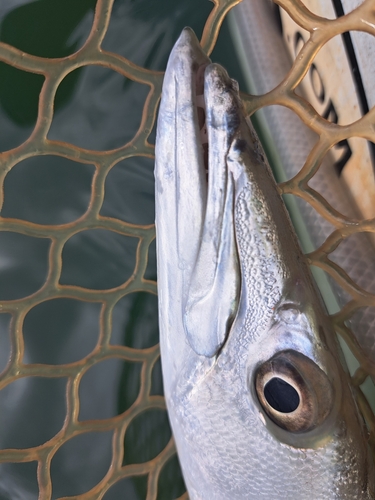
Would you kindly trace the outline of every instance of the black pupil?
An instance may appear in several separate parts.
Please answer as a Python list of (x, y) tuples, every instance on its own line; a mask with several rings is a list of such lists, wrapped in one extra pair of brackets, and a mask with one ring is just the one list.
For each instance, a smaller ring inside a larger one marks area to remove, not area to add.
[(288, 383), (280, 378), (274, 377), (265, 385), (264, 390), (264, 395), (269, 405), (276, 410), (282, 413), (289, 413), (295, 411), (299, 405), (300, 401), (299, 395), (296, 390)]

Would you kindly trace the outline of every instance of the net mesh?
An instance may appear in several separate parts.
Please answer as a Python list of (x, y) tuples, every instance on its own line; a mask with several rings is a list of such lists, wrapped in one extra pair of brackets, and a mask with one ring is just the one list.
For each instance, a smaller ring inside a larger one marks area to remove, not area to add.
[[(134, 418), (148, 409), (166, 409), (163, 396), (152, 395), (151, 386), (152, 371), (159, 357), (159, 346), (141, 349), (111, 344), (111, 316), (115, 305), (127, 294), (140, 291), (156, 294), (156, 282), (145, 278), (149, 247), (155, 237), (154, 225), (136, 225), (99, 214), (104, 198), (104, 188), (107, 174), (120, 161), (135, 156), (154, 157), (154, 146), (147, 141), (154, 126), (164, 74), (140, 67), (119, 55), (103, 50), (101, 46), (109, 24), (113, 0), (98, 0), (91, 32), (82, 48), (68, 57), (53, 59), (32, 56), (4, 43), (0, 43), (0, 60), (21, 70), (43, 75), (45, 79), (40, 96), (37, 123), (31, 136), (22, 145), (1, 154), (0, 195), (3, 200), (3, 185), (6, 175), (18, 162), (34, 156), (51, 154), (95, 166), (89, 209), (77, 221), (60, 225), (43, 225), (11, 218), (0, 218), (0, 230), (51, 240), (47, 280), (38, 291), (22, 299), (2, 301), (1, 312), (10, 314), (11, 357), (0, 379), (0, 389), (23, 377), (63, 377), (67, 378), (66, 397), (67, 411), (63, 427), (52, 439), (34, 448), (0, 450), (0, 462), (37, 462), (37, 476), (40, 500), (52, 498), (51, 462), (58, 449), (70, 439), (83, 433), (112, 431), (112, 461), (107, 473), (90, 491), (73, 497), (79, 499), (100, 499), (116, 482), (128, 477), (147, 475), (147, 500), (157, 499), (158, 480), (162, 468), (175, 452), (173, 438), (153, 460), (142, 463), (124, 465), (124, 440), (128, 428)], [(343, 269), (327, 258), (344, 239), (361, 232), (375, 232), (375, 220), (354, 220), (339, 213), (316, 191), (308, 185), (329, 149), (342, 140), (355, 136), (375, 142), (375, 108), (353, 124), (342, 126), (329, 122), (320, 116), (308, 102), (294, 91), (306, 74), (320, 48), (335, 36), (351, 30), (363, 31), (375, 36), (375, 8), (373, 0), (368, 0), (348, 15), (330, 21), (311, 14), (299, 0), (277, 0), (277, 4), (288, 12), (294, 21), (311, 34), (284, 80), (270, 92), (261, 96), (242, 95), (249, 116), (262, 107), (277, 104), (292, 109), (319, 137), (306, 162), (295, 177), (279, 186), (281, 193), (290, 193), (306, 200), (317, 212), (334, 226), (333, 232), (319, 248), (307, 256), (310, 263), (323, 269), (333, 277), (352, 299), (332, 318), (337, 331), (345, 340), (361, 365), (352, 377), (359, 406), (366, 420), (370, 432), (369, 443), (375, 444), (375, 417), (360, 387), (366, 378), (375, 376), (375, 366), (362, 349), (345, 323), (358, 309), (375, 305), (375, 296), (358, 286)], [(89, 150), (67, 143), (48, 139), (47, 135), (53, 119), (54, 101), (59, 85), (70, 72), (87, 65), (97, 65), (111, 69), (126, 77), (149, 87), (140, 126), (132, 140), (120, 148), (101, 152)], [(101, 304), (99, 341), (93, 351), (81, 360), (64, 365), (28, 364), (23, 363), (24, 350), (23, 325), (26, 314), (38, 304), (53, 298), (68, 298)], [(138, 239), (134, 272), (128, 280), (120, 286), (105, 291), (59, 284), (62, 267), (62, 254), (65, 243), (74, 235), (88, 229), (103, 229)], [(114, 358), (141, 363), (139, 394), (133, 405), (120, 415), (104, 420), (79, 421), (79, 387), (83, 376), (95, 363)], [(201, 42), (205, 51), (210, 54), (214, 48), (221, 25), (226, 15), (240, 0), (214, 0), (214, 5), (205, 25)], [(186, 492), (180, 499), (187, 498)]]

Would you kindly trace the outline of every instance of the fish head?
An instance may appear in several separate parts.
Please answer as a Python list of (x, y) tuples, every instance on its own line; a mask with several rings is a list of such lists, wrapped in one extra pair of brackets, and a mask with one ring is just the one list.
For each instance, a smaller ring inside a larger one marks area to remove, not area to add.
[(374, 489), (374, 473), (362, 418), (355, 403), (336, 338), (317, 291), (257, 136), (243, 109), (237, 85), (220, 65), (213, 64), (202, 51), (193, 31), (185, 29), (174, 47), (168, 62), (158, 120), (155, 175), (156, 187), (156, 218), (160, 336), (164, 386), (169, 416), (185, 480), (191, 499), (297, 498), (342, 499), (369, 499)]

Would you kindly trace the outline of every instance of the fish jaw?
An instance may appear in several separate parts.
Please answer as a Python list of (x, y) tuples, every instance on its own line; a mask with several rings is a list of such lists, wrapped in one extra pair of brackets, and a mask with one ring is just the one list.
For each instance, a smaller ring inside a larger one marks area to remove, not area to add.
[[(191, 31), (185, 30), (174, 48), (168, 65), (159, 115), (156, 150), (156, 213), (160, 333), (164, 386), (169, 415), (185, 480), (192, 499), (296, 498), (301, 499), (371, 499), (374, 489), (374, 474), (362, 422), (351, 393), (346, 374), (341, 367), (337, 342), (326, 316), (255, 132), (245, 117), (236, 87), (221, 67), (210, 63), (201, 51)], [(298, 414), (273, 411), (260, 393), (274, 374), (285, 381), (292, 380), (296, 373), (303, 382), (296, 384), (302, 404)], [(204, 97), (208, 143), (208, 186), (197, 113), (196, 81), (202, 73), (204, 68)]]
[(159, 112), (157, 129), (155, 173), (155, 185), (158, 277), (159, 321), (161, 336), (161, 349), (168, 354), (163, 366), (166, 395), (170, 392), (170, 386), (176, 378), (182, 361), (191, 358), (191, 350), (187, 343), (183, 323), (184, 300), (190, 274), (198, 252), (201, 227), (202, 227), (207, 194), (202, 146), (196, 124), (198, 120), (196, 101), (196, 84), (199, 68), (206, 66), (210, 61), (200, 48), (194, 33), (189, 29), (184, 29), (170, 56), (163, 84), (163, 93)]
[[(173, 343), (180, 346), (177, 358), (186, 358), (186, 341), (197, 356), (213, 357), (225, 340), (238, 305), (240, 278), (235, 241), (233, 211), (233, 182), (226, 165), (226, 155), (236, 128), (235, 123), (229, 125), (229, 135), (227, 118), (233, 106), (237, 101), (233, 94), (227, 93), (228, 100), (205, 102), (206, 95), (214, 97), (215, 93), (207, 94), (203, 90), (210, 80), (203, 70), (209, 67), (208, 75), (225, 72), (222, 68), (211, 64), (207, 56), (203, 53), (193, 32), (186, 27), (171, 53), (166, 72), (157, 128), (155, 177), (156, 185), (156, 218), (159, 288), (160, 320), (166, 333), (176, 328), (177, 317), (183, 321), (177, 330), (183, 334), (178, 342), (175, 333)], [(207, 128), (210, 145), (208, 164), (216, 164), (207, 174), (201, 126)], [(208, 109), (205, 125), (199, 123), (198, 106), (201, 113)], [(166, 326), (172, 317), (174, 328)], [(165, 295), (164, 290), (174, 290), (173, 294)], [(222, 74), (215, 82), (222, 85)], [(226, 76), (227, 82), (234, 83)]]

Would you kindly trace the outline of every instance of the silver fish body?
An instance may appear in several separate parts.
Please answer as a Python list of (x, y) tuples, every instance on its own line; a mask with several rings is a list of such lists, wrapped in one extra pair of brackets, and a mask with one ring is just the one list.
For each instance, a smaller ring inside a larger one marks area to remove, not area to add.
[(160, 338), (164, 385), (169, 416), (187, 488), (192, 500), (281, 499), (374, 499), (374, 470), (366, 440), (366, 432), (349, 386), (348, 377), (341, 364), (339, 348), (295, 236), (288, 216), (254, 130), (244, 115), (236, 86), (221, 66), (212, 63), (201, 50), (193, 32), (185, 28), (171, 53), (165, 77), (158, 121), (156, 148), (156, 216)]

